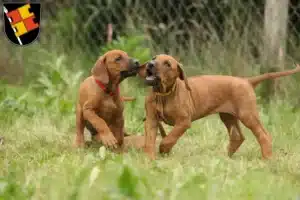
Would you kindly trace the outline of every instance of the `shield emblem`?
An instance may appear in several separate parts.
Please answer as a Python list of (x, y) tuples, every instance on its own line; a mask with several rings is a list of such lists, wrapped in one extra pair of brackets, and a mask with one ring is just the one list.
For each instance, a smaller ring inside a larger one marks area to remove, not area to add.
[(35, 2), (33, 3), (3, 3), (4, 30), (8, 39), (15, 44), (20, 45), (27, 45), (31, 43), (37, 39), (39, 34), (40, 26), (40, 13), (41, 7), (40, 3)]

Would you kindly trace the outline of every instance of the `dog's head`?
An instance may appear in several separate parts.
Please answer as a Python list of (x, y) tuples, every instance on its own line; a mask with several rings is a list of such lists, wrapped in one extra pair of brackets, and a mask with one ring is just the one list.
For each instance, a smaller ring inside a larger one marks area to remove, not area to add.
[(175, 83), (177, 78), (178, 78), (184, 81), (187, 89), (190, 90), (188, 83), (181, 64), (171, 56), (163, 54), (161, 54), (156, 56), (151, 60), (140, 67), (139, 74), (140, 76), (145, 78), (145, 83), (148, 85), (153, 87), (155, 91), (157, 91), (166, 92), (167, 88), (168, 88), (172, 87)]
[(111, 78), (120, 82), (126, 78), (131, 76), (135, 76), (137, 74), (139, 66), (140, 66), (139, 62), (135, 59), (128, 56), (126, 52), (119, 50), (112, 50), (107, 52), (102, 56), (98, 59), (91, 71), (92, 75), (97, 79), (106, 84), (108, 83)]

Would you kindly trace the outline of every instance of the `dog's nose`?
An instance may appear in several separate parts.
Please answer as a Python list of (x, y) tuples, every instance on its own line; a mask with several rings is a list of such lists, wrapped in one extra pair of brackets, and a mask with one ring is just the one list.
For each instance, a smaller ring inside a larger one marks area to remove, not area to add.
[(134, 61), (133, 59), (134, 65), (139, 66), (140, 64), (138, 60), (134, 59)]
[(150, 61), (147, 66), (147, 68), (148, 68), (152, 69), (155, 65), (154, 61)]
[(149, 75), (152, 74), (152, 70), (150, 68), (146, 68), (147, 75), (148, 73)]

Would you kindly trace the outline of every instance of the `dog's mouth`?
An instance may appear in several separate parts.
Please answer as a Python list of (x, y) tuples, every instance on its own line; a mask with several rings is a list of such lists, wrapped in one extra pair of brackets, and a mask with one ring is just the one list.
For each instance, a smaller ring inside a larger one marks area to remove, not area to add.
[(139, 68), (139, 66), (140, 66), (138, 61), (131, 60), (130, 63), (130, 67), (126, 70), (124, 70), (120, 71), (120, 76), (121, 81), (128, 77), (136, 76), (138, 72)]
[(152, 71), (148, 70), (146, 72), (146, 76), (145, 81), (146, 85), (153, 86), (154, 86), (158, 85), (159, 81), (159, 77), (155, 75)]
[(131, 76), (135, 76), (137, 74), (138, 70), (137, 68), (133, 68), (129, 70), (124, 70), (120, 72), (121, 77), (126, 78)]
[(124, 70), (120, 72), (120, 81), (121, 81), (129, 77), (136, 76), (138, 71), (137, 69), (131, 69), (129, 70)]

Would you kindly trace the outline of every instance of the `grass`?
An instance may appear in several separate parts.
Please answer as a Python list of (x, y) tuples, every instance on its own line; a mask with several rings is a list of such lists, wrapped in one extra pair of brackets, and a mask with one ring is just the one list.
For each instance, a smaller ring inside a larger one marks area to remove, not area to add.
[[(74, 126), (75, 119), (73, 114), (64, 115), (53, 118), (51, 111), (46, 109), (38, 111), (31, 117), (15, 113), (13, 119), (8, 123), (8, 115), (12, 114), (2, 115), (3, 120), (0, 125), (1, 135), (5, 138), (5, 142), (0, 148), (0, 199), (115, 199), (225, 199), (295, 199), (300, 198), (300, 148), (299, 144), (300, 134), (300, 113), (293, 113), (287, 101), (273, 101), (268, 112), (261, 107), (260, 113), (262, 121), (273, 137), (274, 157), (269, 161), (262, 161), (258, 145), (253, 136), (247, 129), (243, 127), (246, 140), (239, 150), (232, 159), (227, 157), (226, 147), (228, 143), (228, 137), (224, 126), (216, 116), (210, 116), (193, 123), (192, 128), (182, 137), (169, 156), (159, 156), (156, 161), (149, 161), (142, 152), (132, 149), (122, 156), (113, 154), (107, 151), (103, 153), (103, 149), (93, 148), (77, 150), (70, 147), (75, 133)], [(134, 134), (143, 132), (143, 124), (138, 116), (142, 116), (143, 99), (141, 95), (136, 103), (126, 103), (125, 111), (126, 119), (126, 129)], [(16, 94), (21, 93), (17, 88)], [(166, 126), (167, 131), (171, 128)]]
[[(164, 199), (168, 200), (183, 199), (264, 199), (289, 199), (293, 200), (300, 199), (300, 132), (300, 110), (294, 106), (298, 98), (299, 85), (296, 79), (290, 78), (285, 82), (283, 99), (274, 99), (268, 108), (260, 105), (260, 113), (263, 124), (273, 137), (273, 158), (269, 161), (262, 161), (259, 146), (251, 132), (244, 127), (242, 128), (247, 139), (232, 159), (228, 158), (226, 150), (228, 138), (225, 128), (216, 115), (210, 116), (195, 122), (173, 149), (169, 156), (159, 156), (156, 161), (149, 161), (142, 152), (132, 149), (124, 155), (116, 155), (98, 148), (89, 148), (78, 150), (71, 147), (75, 133), (75, 118), (74, 107), (81, 71), (87, 76), (94, 60), (76, 49), (67, 53), (60, 53), (58, 44), (54, 43), (46, 48), (41, 45), (32, 46), (20, 51), (23, 58), (25, 86), (5, 85), (0, 83), (0, 136), (5, 138), (4, 144), (0, 146), (0, 200), (17, 199), (68, 199), (72, 200), (89, 199), (136, 199), (149, 200)], [(191, 62), (183, 60), (188, 75), (201, 74), (222, 74), (251, 75), (258, 74), (261, 66), (240, 49), (228, 48), (212, 41), (204, 46), (205, 51), (194, 55), (196, 49), (186, 51), (186, 54), (191, 55)], [(144, 89), (135, 82), (125, 80), (122, 84), (122, 92), (127, 96), (136, 96), (138, 101), (125, 104), (125, 121), (128, 132), (134, 134), (143, 134), (144, 98)], [(134, 37), (118, 40), (112, 48), (122, 48), (146, 59), (150, 59), (148, 48), (141, 54), (141, 49), (135, 50), (139, 39)], [(36, 91), (28, 90), (28, 84), (36, 83)], [(233, 44), (240, 44), (239, 38)], [(40, 53), (37, 60), (35, 52)], [(172, 127), (165, 126), (168, 131)]]

